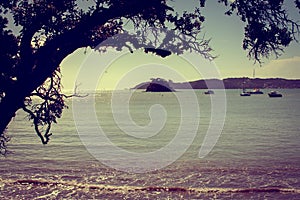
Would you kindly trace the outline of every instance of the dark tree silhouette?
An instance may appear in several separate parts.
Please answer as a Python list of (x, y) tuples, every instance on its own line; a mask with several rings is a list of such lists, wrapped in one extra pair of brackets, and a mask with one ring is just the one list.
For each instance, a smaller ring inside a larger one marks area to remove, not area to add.
[[(205, 19), (201, 12), (201, 7), (205, 6), (205, 0), (199, 0), (199, 6), (192, 12), (177, 13), (175, 8), (171, 8), (169, 0), (1, 0), (0, 5), (0, 110), (0, 152), (5, 155), (8, 138), (5, 134), (5, 130), (11, 120), (19, 109), (23, 109), (33, 122), (35, 130), (44, 145), (48, 142), (51, 135), (50, 130), (52, 122), (56, 123), (66, 105), (64, 99), (68, 97), (61, 93), (61, 85), (60, 64), (64, 58), (79, 48), (88, 47), (94, 47), (104, 40), (117, 34), (126, 32), (125, 22), (132, 23), (137, 30), (147, 27), (164, 28), (190, 37), (188, 42), (178, 39), (174, 43), (174, 37), (167, 34), (169, 41), (165, 45), (144, 47), (142, 41), (131, 40), (130, 50), (142, 48), (146, 51), (164, 57), (172, 53), (181, 53), (187, 50), (194, 50), (208, 59), (214, 58), (210, 53), (209, 41), (199, 36)], [(249, 52), (249, 57), (259, 62), (264, 57), (274, 54), (278, 56), (296, 37), (299, 32), (299, 25), (289, 18), (283, 4), (283, 0), (238, 0), (231, 2), (224, 0), (217, 1), (228, 7), (227, 15), (237, 14), (245, 24), (245, 35), (242, 47)], [(165, 51), (164, 47), (173, 44), (174, 52)], [(88, 9), (80, 8), (80, 1), (89, 5)], [(8, 20), (15, 25), (14, 31), (8, 28)], [(295, 5), (299, 10), (300, 4), (299, 0), (295, 0)], [(126, 47), (128, 43), (119, 44)]]

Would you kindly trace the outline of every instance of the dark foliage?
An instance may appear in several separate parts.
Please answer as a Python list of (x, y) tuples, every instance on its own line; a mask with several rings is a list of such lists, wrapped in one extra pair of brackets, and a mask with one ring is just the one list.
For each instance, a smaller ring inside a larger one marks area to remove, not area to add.
[(170, 56), (172, 52), (171, 52), (167, 50), (160, 49), (150, 48), (145, 48), (145, 53), (147, 53), (151, 52), (164, 58), (165, 57), (169, 56), (169, 54)]
[[(291, 42), (291, 41), (295, 40), (299, 33), (299, 24), (295, 21), (291, 20), (283, 6), (284, 0), (240, 0), (236, 0), (228, 6), (231, 8), (225, 13), (228, 15), (237, 14), (244, 23), (245, 21), (245, 36), (243, 42), (243, 49), (248, 50), (248, 56), (256, 61), (260, 62), (263, 57), (267, 58), (271, 55), (280, 56), (286, 46), (287, 47)], [(228, 5), (228, 0), (220, 0), (226, 5)], [(299, 1), (297, 0), (295, 2), (297, 8), (299, 9)]]
[[(201, 7), (205, 6), (205, 0), (199, 0), (199, 6), (195, 10), (180, 14), (176, 12), (176, 8), (171, 8), (168, 0), (0, 0), (0, 6), (0, 112), (0, 152), (5, 154), (8, 138), (5, 134), (5, 130), (10, 121), (14, 117), (17, 110), (22, 109), (28, 113), (29, 118), (33, 123), (36, 132), (43, 144), (48, 143), (51, 135), (50, 130), (52, 122), (56, 123), (66, 106), (64, 100), (68, 97), (61, 93), (60, 64), (64, 58), (79, 48), (86, 47), (95, 47), (101, 42), (120, 33), (127, 33), (125, 24), (132, 23), (140, 37), (133, 39), (128, 34), (128, 41), (122, 41), (115, 47), (118, 51), (124, 46), (132, 51), (143, 47), (146, 52), (150, 52), (162, 57), (175, 53), (179, 54), (185, 51), (193, 50), (210, 60), (214, 58), (210, 52), (209, 41), (200, 36), (205, 18), (201, 13)], [(249, 57), (260, 63), (262, 57), (267, 57), (273, 54), (277, 56), (294, 40), (299, 32), (299, 25), (288, 17), (287, 12), (283, 6), (283, 0), (238, 0), (231, 2), (224, 0), (218, 1), (228, 7), (228, 15), (237, 14), (245, 24), (245, 35), (242, 47), (249, 52)], [(165, 32), (165, 36), (161, 42), (144, 43), (147, 36), (143, 31), (146, 27), (164, 28), (173, 32)], [(7, 27), (9, 19), (15, 24), (15, 30), (11, 30)], [(81, 3), (89, 4), (89, 8), (80, 8)], [(295, 0), (295, 7), (300, 8), (300, 0)]]

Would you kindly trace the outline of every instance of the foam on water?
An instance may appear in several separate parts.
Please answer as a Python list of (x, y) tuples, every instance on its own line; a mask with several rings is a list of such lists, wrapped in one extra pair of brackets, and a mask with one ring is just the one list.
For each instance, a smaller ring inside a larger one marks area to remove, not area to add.
[(4, 194), (8, 195), (10, 190), (12, 196), (26, 198), (35, 197), (35, 199), (54, 199), (64, 197), (64, 198), (73, 197), (87, 197), (96, 196), (109, 197), (111, 196), (120, 197), (124, 196), (139, 197), (149, 194), (153, 197), (170, 196), (177, 196), (197, 198), (203, 196), (209, 196), (212, 194), (219, 197), (236, 196), (234, 197), (249, 195), (259, 196), (262, 194), (272, 196), (288, 195), (291, 197), (300, 195), (300, 190), (292, 188), (267, 187), (261, 188), (216, 188), (212, 187), (202, 188), (169, 187), (155, 186), (122, 186), (112, 185), (96, 184), (78, 183), (74, 181), (69, 182), (63, 181), (55, 181), (39, 179), (27, 179), (25, 180), (1, 180), (1, 189), (3, 193), (0, 197), (5, 198)]

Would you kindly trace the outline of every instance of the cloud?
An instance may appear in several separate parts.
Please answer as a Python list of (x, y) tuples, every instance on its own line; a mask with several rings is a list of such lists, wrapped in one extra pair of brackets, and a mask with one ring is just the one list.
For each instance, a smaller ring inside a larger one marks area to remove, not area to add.
[(271, 61), (266, 65), (262, 67), (257, 69), (256, 72), (257, 77), (267, 77), (265, 78), (272, 77), (276, 77), (294, 79), (300, 79), (300, 56), (296, 56), (290, 58), (274, 60)]

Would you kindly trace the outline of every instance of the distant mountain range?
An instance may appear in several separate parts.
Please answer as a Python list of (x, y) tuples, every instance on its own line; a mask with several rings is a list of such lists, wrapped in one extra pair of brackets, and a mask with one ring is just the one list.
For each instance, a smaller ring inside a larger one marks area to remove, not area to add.
[[(227, 78), (222, 80), (218, 79), (213, 79), (199, 80), (188, 82), (181, 82), (177, 83), (170, 80), (168, 82), (170, 86), (174, 89), (208, 89), (208, 85), (210, 89), (222, 89), (223, 87), (223, 83), (226, 89), (230, 89), (251, 88), (262, 88), (260, 89), (269, 88), (300, 88), (300, 79), (294, 79), (272, 78), (264, 78), (266, 79), (258, 78), (253, 78), (244, 77), (240, 78)], [(137, 85), (132, 89), (146, 89), (149, 85), (151, 81), (147, 82), (144, 82)]]

